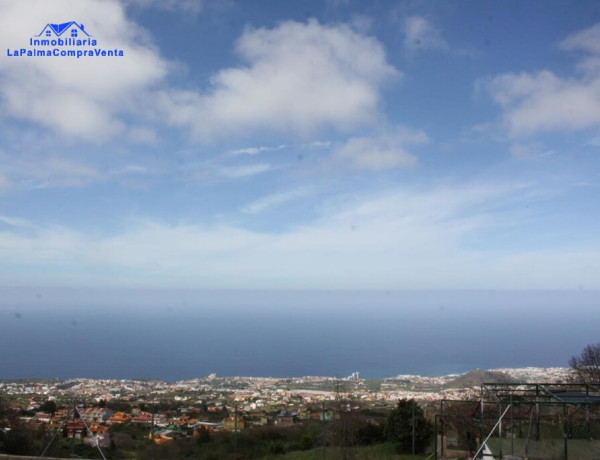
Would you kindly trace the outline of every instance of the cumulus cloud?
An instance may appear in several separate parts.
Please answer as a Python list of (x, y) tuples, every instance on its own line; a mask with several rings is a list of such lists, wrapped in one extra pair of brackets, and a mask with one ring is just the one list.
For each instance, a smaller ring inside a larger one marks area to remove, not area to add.
[[(39, 33), (47, 23), (74, 20), (83, 24), (85, 28), (98, 42), (98, 47), (105, 49), (122, 49), (125, 56), (118, 58), (79, 58), (5, 57), (0, 60), (0, 99), (3, 115), (36, 122), (71, 138), (98, 141), (125, 133), (128, 129), (123, 117), (137, 112), (147, 90), (166, 76), (169, 65), (157, 52), (145, 32), (138, 26), (126, 18), (122, 5), (115, 1), (90, 0), (85, 2), (74, 0), (58, 0), (51, 2), (43, 0), (33, 0), (25, 2), (0, 2), (0, 40), (5, 48), (13, 50), (28, 47), (29, 38)], [(133, 137), (149, 136), (138, 128)]]
[(398, 130), (394, 132), (386, 132), (375, 136), (353, 137), (344, 143), (334, 148), (331, 159), (334, 164), (348, 166), (355, 169), (378, 171), (388, 169), (414, 167), (417, 163), (417, 157), (405, 149), (405, 145), (426, 143), (428, 139), (425, 133), (406, 130)]
[(505, 74), (491, 79), (487, 84), (488, 88), (496, 102), (504, 109), (503, 122), (510, 135), (514, 137), (526, 136), (542, 131), (575, 131), (587, 128), (600, 126), (600, 75), (594, 79), (568, 78), (559, 77), (550, 71), (542, 71), (537, 73)]
[(233, 132), (241, 132), (257, 129), (265, 129), (302, 135), (329, 128), (345, 131), (376, 120), (378, 113), (379, 91), (383, 82), (399, 74), (386, 60), (384, 49), (376, 39), (361, 34), (344, 25), (325, 26), (313, 19), (306, 23), (285, 22), (272, 29), (247, 29), (237, 42), (236, 51), (247, 65), (221, 70), (212, 79), (212, 88), (205, 96), (187, 92), (165, 93), (162, 100), (172, 123), (190, 126), (193, 138), (200, 140), (207, 140)]
[[(35, 122), (72, 139), (99, 142), (118, 137), (139, 143), (154, 144), (158, 138), (150, 125), (167, 123), (189, 129), (192, 139), (203, 142), (228, 135), (271, 130), (303, 136), (325, 129), (344, 131), (377, 121), (380, 86), (400, 73), (387, 62), (383, 46), (375, 39), (344, 25), (327, 26), (313, 20), (303, 23), (289, 21), (272, 28), (247, 29), (236, 42), (236, 52), (245, 64), (216, 71), (206, 91), (167, 88), (166, 79), (172, 66), (156, 49), (148, 33), (127, 17), (122, 3), (110, 0), (60, 0), (54, 1), (32, 0), (28, 2), (0, 2), (0, 40), (9, 49), (20, 49), (49, 22), (75, 20), (83, 24), (104, 49), (122, 49), (125, 55), (120, 58), (7, 58), (0, 60), (0, 103), (4, 116)], [(163, 8), (201, 7), (203, 2), (189, 2), (176, 4), (172, 2), (161, 3)]]
[(588, 29), (572, 34), (561, 43), (561, 47), (566, 50), (579, 50), (589, 53), (580, 63), (579, 68), (580, 72), (571, 77), (562, 77), (549, 70), (543, 70), (533, 73), (528, 72), (503, 74), (490, 79), (483, 83), (493, 98), (503, 109), (502, 121), (511, 137), (520, 137), (529, 136), (539, 132), (557, 131), (570, 132), (600, 127), (600, 47), (597, 41), (600, 36), (600, 25), (596, 25)]
[(589, 28), (573, 33), (563, 40), (560, 45), (562, 49), (571, 50), (582, 50), (594, 54), (600, 54), (600, 24), (597, 24)]

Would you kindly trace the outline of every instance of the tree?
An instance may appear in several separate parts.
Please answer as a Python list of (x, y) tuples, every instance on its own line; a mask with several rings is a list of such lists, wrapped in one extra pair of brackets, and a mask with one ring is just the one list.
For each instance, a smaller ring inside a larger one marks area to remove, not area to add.
[(423, 453), (429, 444), (433, 431), (432, 424), (425, 417), (422, 409), (416, 403), (413, 399), (407, 400), (405, 399), (398, 402), (398, 406), (392, 410), (388, 418), (386, 434), (388, 439), (397, 441), (399, 442), (398, 449), (399, 453), (411, 453), (413, 448), (413, 432), (415, 453)]
[(591, 384), (600, 384), (600, 343), (593, 345), (587, 345), (579, 356), (572, 356), (568, 363), (575, 373), (577, 377), (581, 382)]
[(57, 405), (55, 401), (51, 400), (47, 400), (49, 401), (45, 401), (40, 407), (39, 409), (41, 412), (50, 413), (53, 417), (57, 409)]
[(356, 430), (355, 435), (357, 444), (362, 445), (367, 445), (376, 444), (382, 441), (384, 437), (384, 426), (368, 421), (365, 422), (362, 422)]
[(13, 425), (10, 430), (4, 434), (3, 442), (4, 446), (3, 451), (6, 453), (16, 455), (27, 455), (33, 452), (32, 447), (32, 437), (31, 432), (21, 425)]
[(345, 460), (349, 457), (349, 449), (353, 443), (351, 426), (353, 422), (353, 415), (350, 411), (350, 402), (347, 398), (345, 386), (341, 380), (336, 380), (335, 382), (334, 391), (336, 396), (334, 405), (335, 415), (335, 419), (331, 426), (333, 435), (335, 440), (335, 443), (339, 445), (340, 451), (340, 457)]

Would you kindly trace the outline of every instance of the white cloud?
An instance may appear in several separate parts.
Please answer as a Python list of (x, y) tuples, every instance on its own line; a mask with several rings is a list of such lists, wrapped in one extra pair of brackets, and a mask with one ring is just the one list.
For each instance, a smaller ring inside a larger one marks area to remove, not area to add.
[(221, 70), (213, 77), (211, 92), (202, 96), (187, 92), (164, 93), (161, 102), (168, 113), (172, 123), (191, 126), (192, 137), (199, 140), (207, 140), (233, 132), (242, 132), (258, 129), (285, 132), (302, 135), (328, 128), (347, 130), (375, 121), (378, 115), (379, 89), (383, 82), (399, 73), (386, 62), (384, 49), (376, 39), (358, 33), (346, 26), (326, 26), (312, 20), (305, 24), (291, 21), (282, 23), (273, 29), (248, 29), (237, 42), (236, 51), (248, 65)]
[(248, 147), (232, 150), (227, 153), (227, 156), (252, 155), (251, 156), (264, 152), (269, 152), (282, 150), (291, 147), (314, 148), (328, 148), (332, 145), (330, 141), (313, 141), (305, 144), (282, 144), (274, 146), (268, 146)]
[[(82, 187), (103, 182), (121, 181), (130, 176), (146, 174), (152, 170), (148, 165), (144, 166), (124, 162), (120, 160), (113, 165), (105, 165), (103, 159), (93, 161), (86, 157), (81, 159), (81, 155), (62, 155), (53, 153), (54, 148), (44, 154), (37, 152), (30, 152), (20, 155), (13, 153), (0, 154), (0, 179), (4, 177), (6, 190), (14, 192), (52, 187)], [(0, 191), (2, 191), (2, 184), (0, 180)]]
[(51, 155), (45, 158), (37, 158), (33, 161), (27, 157), (20, 159), (14, 158), (0, 166), (0, 170), (5, 170), (5, 173), (11, 177), (12, 187), (23, 189), (36, 189), (50, 187), (78, 187), (102, 180), (104, 176), (99, 170), (92, 166), (81, 161), (66, 158), (54, 155)]
[(255, 155), (262, 152), (268, 151), (272, 151), (281, 150), (287, 147), (287, 145), (282, 145), (284, 144), (276, 146), (270, 146), (248, 147), (239, 149), (231, 150), (228, 154), (232, 156), (245, 155)]
[(343, 164), (356, 169), (371, 170), (376, 171), (404, 167), (414, 167), (417, 163), (417, 157), (406, 150), (405, 145), (410, 144), (420, 144), (428, 141), (426, 134), (422, 132), (414, 132), (400, 129), (395, 132), (387, 132), (376, 136), (354, 137), (334, 149), (330, 160), (335, 164)]
[(126, 18), (121, 3), (114, 1), (89, 0), (84, 2), (73, 0), (58, 0), (50, 2), (43, 0), (33, 0), (25, 2), (0, 2), (0, 41), (6, 49), (18, 49), (28, 46), (29, 38), (40, 32), (47, 23), (74, 20), (82, 24), (103, 49), (124, 49), (124, 56), (120, 58), (81, 58), (3, 57), (0, 61), (0, 97), (4, 116), (33, 121), (72, 138), (102, 142), (107, 137), (119, 135), (127, 131), (127, 124), (120, 116), (138, 112), (149, 88), (164, 78), (168, 70), (168, 63), (160, 57), (145, 33), (141, 28)]
[(428, 20), (421, 16), (409, 16), (404, 22), (404, 48), (410, 53), (427, 50), (449, 50), (449, 45), (442, 36), (440, 31)]
[(560, 43), (561, 48), (568, 50), (582, 50), (592, 54), (596, 54), (600, 55), (600, 24), (597, 24), (585, 30), (576, 32), (570, 35)]
[(331, 142), (329, 141), (314, 141), (309, 144), (309, 147), (316, 148), (327, 148), (331, 146)]
[(518, 74), (505, 74), (494, 78), (486, 84), (494, 99), (504, 109), (503, 122), (509, 134), (513, 137), (527, 136), (542, 131), (575, 131), (600, 126), (600, 77), (592, 80), (574, 78), (570, 79), (561, 78), (549, 71), (542, 71), (535, 74), (524, 73)]
[(538, 143), (530, 143), (526, 144), (518, 143), (514, 143), (510, 149), (511, 153), (515, 158), (523, 160), (536, 160), (545, 157), (553, 155), (555, 152), (551, 150), (544, 150), (542, 145)]
[(133, 164), (129, 164), (122, 167), (116, 170), (111, 172), (111, 174), (116, 175), (122, 175), (139, 174), (143, 175), (148, 173), (148, 168), (145, 166)]
[(13, 227), (30, 228), (36, 228), (36, 226), (31, 220), (25, 219), (10, 216), (0, 215), (0, 222)]
[(532, 250), (501, 249), (491, 245), (467, 249), (471, 240), (490, 230), (519, 236), (519, 226), (527, 224), (511, 205), (533, 190), (521, 184), (456, 184), (424, 190), (396, 189), (374, 196), (349, 198), (325, 209), (319, 218), (281, 233), (249, 231), (232, 225), (190, 225), (143, 222), (109, 236), (82, 233), (63, 227), (36, 225), (35, 231), (26, 231), (0, 229), (0, 268), (10, 267), (10, 282), (18, 279), (16, 267), (27, 267), (28, 280), (71, 280), (83, 277), (96, 284), (143, 283), (164, 286), (222, 287), (233, 288), (332, 288), (401, 289), (506, 288), (571, 288), (582, 284), (590, 288), (599, 288), (597, 274), (600, 267), (600, 248), (572, 243), (569, 247)]
[(257, 164), (245, 165), (233, 167), (224, 167), (219, 170), (221, 174), (225, 177), (233, 179), (242, 178), (264, 173), (269, 171), (273, 168), (270, 164), (266, 163), (259, 163)]
[(257, 214), (265, 212), (294, 200), (312, 195), (316, 192), (313, 187), (302, 187), (291, 190), (272, 194), (263, 197), (243, 207), (241, 212), (249, 214)]
[[(206, 92), (165, 87), (171, 66), (160, 54), (145, 31), (126, 17), (123, 4), (116, 1), (33, 0), (29, 2), (0, 2), (0, 40), (9, 49), (20, 49), (48, 22), (63, 20), (78, 20), (99, 41), (99, 47), (124, 49), (123, 58), (16, 58), (0, 60), (0, 101), (4, 116), (33, 121), (72, 139), (101, 142), (118, 137), (139, 143), (154, 144), (158, 142), (156, 133), (144, 123), (179, 125), (189, 129), (193, 140), (206, 141), (232, 134), (250, 133), (259, 130), (285, 132), (301, 136), (328, 129), (344, 131), (377, 121), (379, 93), (383, 83), (399, 74), (386, 60), (383, 46), (376, 40), (343, 25), (327, 26), (312, 20), (306, 23), (285, 22), (272, 29), (247, 29), (236, 43), (236, 51), (246, 65), (221, 70), (214, 75)], [(138, 120), (130, 127), (131, 119)]]
[(562, 77), (549, 70), (544, 70), (534, 73), (507, 73), (490, 79), (483, 84), (503, 110), (502, 121), (510, 136), (514, 138), (528, 136), (541, 132), (550, 132), (555, 131), (570, 132), (600, 127), (600, 47), (595, 40), (600, 34), (600, 24), (571, 35), (560, 44), (564, 50), (582, 50), (596, 55), (586, 57), (578, 66), (583, 72), (572, 77)]

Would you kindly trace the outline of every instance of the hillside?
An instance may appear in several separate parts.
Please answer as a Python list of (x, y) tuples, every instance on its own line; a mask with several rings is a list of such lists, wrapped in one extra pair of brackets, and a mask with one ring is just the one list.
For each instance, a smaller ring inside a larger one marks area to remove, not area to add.
[(448, 388), (467, 388), (481, 385), (483, 383), (512, 383), (517, 381), (506, 373), (498, 371), (487, 371), (478, 369), (466, 373), (449, 382), (447, 385)]

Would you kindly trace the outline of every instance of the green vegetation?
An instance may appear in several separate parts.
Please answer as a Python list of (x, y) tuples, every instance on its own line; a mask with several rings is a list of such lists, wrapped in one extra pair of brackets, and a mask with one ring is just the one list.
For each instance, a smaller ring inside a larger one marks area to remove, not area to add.
[(41, 412), (45, 412), (54, 415), (56, 411), (57, 407), (57, 406), (56, 402), (52, 400), (48, 400), (41, 405), (39, 409)]
[[(527, 450), (529, 457), (534, 458), (542, 458), (550, 460), (555, 460), (564, 459), (564, 438), (547, 438), (540, 441), (530, 440)], [(569, 458), (580, 459), (600, 458), (600, 441), (595, 440), (577, 439), (568, 439), (568, 452)], [(504, 438), (502, 441), (502, 450), (504, 455), (511, 454), (518, 456), (524, 456), (526, 451), (527, 439), (517, 438), (512, 440)], [(500, 450), (500, 440), (497, 438), (493, 438), (488, 441), (488, 446), (496, 455)]]
[[(244, 458), (249, 459), (299, 459), (322, 458), (324, 448), (329, 459), (392, 459), (413, 458), (398, 456), (401, 426), (406, 426), (406, 411), (402, 411), (403, 402), (393, 412), (371, 409), (362, 411), (352, 410), (341, 400), (332, 420), (324, 421), (307, 419), (289, 426), (270, 425), (247, 428), (236, 434), (224, 431), (213, 432), (205, 429), (181, 429), (174, 425), (168, 436), (172, 439), (158, 445), (149, 437), (150, 429), (148, 425), (132, 423), (119, 423), (110, 425), (109, 431), (111, 439), (110, 447), (102, 450), (107, 459), (132, 459), (147, 460), (159, 458), (180, 459), (193, 458), (203, 460)], [(46, 424), (28, 425), (21, 424), (18, 417), (9, 418), (5, 408), (4, 426), (11, 429), (0, 431), (0, 452), (23, 455), (39, 455), (49, 442), (55, 432), (48, 429)], [(66, 458), (74, 455), (85, 458), (102, 458), (96, 448), (84, 444), (82, 439), (67, 438), (65, 429), (58, 429), (58, 435), (45, 455)], [(418, 429), (421, 433), (422, 411), (415, 410)], [(53, 405), (42, 403), (47, 410), (58, 410)], [(390, 439), (386, 441), (386, 432)]]
[(10, 425), (10, 430), (3, 428), (0, 432), (0, 452), (17, 455), (39, 455), (48, 441), (49, 437), (45, 429), (41, 428), (33, 428), (24, 425), (15, 420)]
[[(389, 442), (379, 444), (370, 446), (359, 446), (353, 447), (346, 452), (347, 458), (356, 460), (425, 460), (426, 456), (401, 455), (396, 452), (397, 448), (397, 443)], [(305, 451), (299, 451), (293, 452), (283, 455), (270, 455), (262, 458), (265, 460), (323, 460), (323, 447)], [(344, 452), (340, 449), (336, 447), (330, 447), (325, 449), (326, 458), (331, 460), (342, 459)]]
[(397, 407), (389, 414), (386, 432), (387, 438), (398, 442), (398, 452), (403, 453), (410, 453), (414, 450), (415, 453), (423, 453), (428, 446), (433, 433), (433, 426), (425, 417), (422, 409), (416, 403), (413, 399), (409, 400), (404, 399), (398, 402)]

